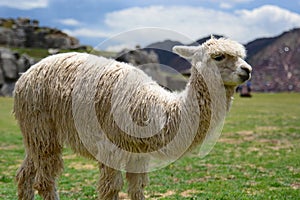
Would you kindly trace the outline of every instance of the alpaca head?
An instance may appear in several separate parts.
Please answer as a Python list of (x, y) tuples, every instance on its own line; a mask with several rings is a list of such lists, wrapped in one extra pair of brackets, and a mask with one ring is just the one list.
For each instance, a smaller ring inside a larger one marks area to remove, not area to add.
[(241, 84), (251, 78), (251, 74), (252, 68), (248, 63), (244, 61), (246, 55), (246, 51), (243, 45), (231, 40), (223, 38), (217, 39), (212, 37), (212, 38), (199, 46), (175, 46), (173, 49), (174, 52), (181, 56), (192, 60), (192, 66), (197, 68), (198, 67), (209, 67), (213, 65), (217, 66), (221, 75), (223, 82), (225, 86), (236, 86)]

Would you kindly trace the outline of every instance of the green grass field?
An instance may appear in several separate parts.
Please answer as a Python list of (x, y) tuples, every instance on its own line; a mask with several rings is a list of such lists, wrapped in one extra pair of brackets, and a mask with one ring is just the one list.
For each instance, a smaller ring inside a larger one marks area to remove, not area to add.
[[(253, 98), (248, 99), (236, 97), (231, 111), (226, 121), (221, 137), (209, 155), (201, 159), (197, 156), (197, 152), (193, 153), (158, 171), (150, 173), (150, 184), (146, 189), (147, 199), (224, 199), (263, 199), (289, 199), (293, 200), (300, 199), (300, 94), (254, 94)], [(16, 199), (16, 185), (14, 181), (15, 173), (24, 156), (21, 134), (11, 113), (12, 109), (13, 99), (9, 98), (0, 98), (0, 199)], [(65, 170), (60, 179), (58, 184), (61, 200), (78, 199), (96, 199), (97, 195), (95, 191), (99, 173), (95, 162), (75, 156), (68, 148), (64, 150)], [(126, 187), (120, 195), (125, 198)]]

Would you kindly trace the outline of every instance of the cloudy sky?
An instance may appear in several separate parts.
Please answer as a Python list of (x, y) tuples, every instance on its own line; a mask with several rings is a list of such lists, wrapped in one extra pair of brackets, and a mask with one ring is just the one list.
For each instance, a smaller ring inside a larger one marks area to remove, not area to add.
[(113, 50), (126, 46), (134, 46), (138, 44), (144, 46), (153, 42), (160, 41), (167, 39), (179, 40), (185, 43), (213, 34), (221, 34), (243, 43), (246, 43), (256, 38), (274, 36), (296, 27), (300, 27), (300, 0), (0, 0), (0, 17), (27, 17), (39, 20), (41, 26), (48, 26), (61, 29), (67, 33), (80, 39), (81, 44), (85, 44), (95, 46), (99, 45), (103, 48)]

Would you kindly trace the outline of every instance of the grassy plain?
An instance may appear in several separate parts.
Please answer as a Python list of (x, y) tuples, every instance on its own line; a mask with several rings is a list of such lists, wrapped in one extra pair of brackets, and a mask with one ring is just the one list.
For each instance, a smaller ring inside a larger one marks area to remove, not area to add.
[[(222, 134), (214, 148), (205, 158), (199, 158), (197, 151), (173, 163), (167, 167), (158, 171), (150, 173), (150, 183), (146, 190), (147, 199), (223, 199), (252, 199), (300, 199), (300, 94), (292, 93), (284, 93), (282, 94), (254, 94), (253, 98), (244, 98), (236, 97), (230, 113), (227, 118)], [(22, 137), (12, 114), (13, 98), (0, 98), (0, 199), (16, 199), (16, 185), (14, 181), (15, 173), (24, 156)], [(64, 152), (65, 170), (60, 179), (58, 184), (61, 200), (78, 199), (97, 199), (95, 189), (97, 184), (98, 170), (95, 162), (75, 156), (67, 147)], [(121, 198), (126, 199), (126, 187), (121, 194)]]

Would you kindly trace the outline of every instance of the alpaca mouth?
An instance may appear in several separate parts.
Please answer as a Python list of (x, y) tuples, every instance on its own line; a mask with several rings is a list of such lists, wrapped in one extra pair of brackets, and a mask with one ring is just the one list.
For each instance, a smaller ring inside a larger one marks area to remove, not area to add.
[(243, 82), (244, 82), (250, 79), (251, 75), (250, 73), (246, 73), (246, 74), (239, 75), (239, 76), (242, 81)]

